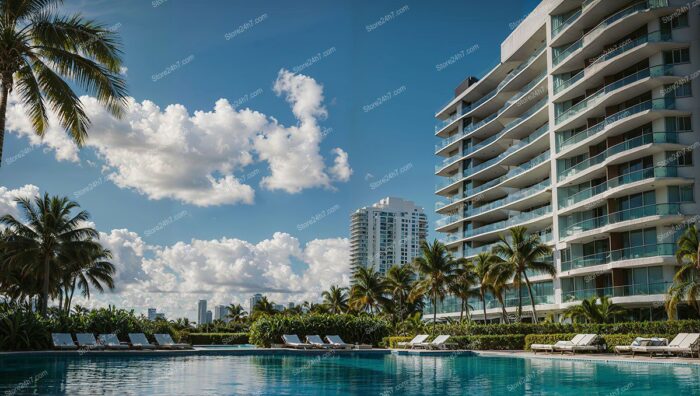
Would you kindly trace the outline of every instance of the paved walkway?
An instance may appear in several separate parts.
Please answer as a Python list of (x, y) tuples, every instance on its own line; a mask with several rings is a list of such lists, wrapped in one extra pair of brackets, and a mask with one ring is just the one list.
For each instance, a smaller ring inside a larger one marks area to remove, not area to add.
[(514, 357), (536, 359), (558, 360), (581, 361), (611, 362), (620, 363), (642, 363), (665, 364), (690, 364), (700, 366), (700, 359), (696, 358), (682, 357), (653, 357), (637, 355), (633, 357), (632, 355), (600, 354), (586, 354), (578, 353), (574, 355), (570, 354), (548, 353), (540, 353), (536, 354), (528, 351), (474, 351), (478, 356), (491, 356)]

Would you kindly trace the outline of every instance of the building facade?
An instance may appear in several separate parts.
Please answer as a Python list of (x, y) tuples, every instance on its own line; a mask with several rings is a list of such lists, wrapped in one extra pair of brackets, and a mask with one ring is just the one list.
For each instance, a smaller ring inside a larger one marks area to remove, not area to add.
[(249, 308), (248, 313), (251, 314), (252, 314), (254, 308), (258, 301), (262, 300), (263, 297), (262, 294), (254, 294), (249, 300)]
[(207, 319), (207, 300), (199, 300), (198, 303), (198, 315), (197, 324), (205, 324), (209, 323)]
[[(698, 222), (700, 189), (700, 78), (700, 7), (686, 1), (666, 0), (623, 1), (611, 0), (545, 0), (502, 42), (500, 63), (477, 80), (470, 76), (455, 90), (455, 97), (436, 114), (437, 154), (440, 158), (435, 170), (438, 177), (436, 211), (440, 216), (435, 229), (454, 256), (469, 258), (490, 249), (509, 228), (520, 224), (552, 246), (556, 277), (531, 272), (538, 316), (559, 315), (564, 309), (592, 296), (608, 296), (629, 310), (629, 319), (651, 320), (664, 318), (664, 298), (676, 270), (675, 242), (687, 224)], [(500, 303), (492, 296), (486, 297), (486, 320), (497, 321), (502, 317)], [(459, 302), (450, 297), (437, 308), (441, 316), (459, 316)], [(512, 288), (504, 293), (504, 306), (511, 316), (519, 301), (518, 289)], [(483, 320), (482, 301), (473, 300), (473, 318)], [(522, 289), (524, 312), (531, 312), (527, 290)]]
[(228, 308), (224, 305), (217, 305), (214, 310), (214, 319), (217, 320), (221, 320), (227, 322), (228, 322)]
[(372, 267), (384, 275), (392, 265), (401, 265), (409, 263), (420, 254), (420, 243), (427, 238), (427, 218), (422, 208), (416, 206), (413, 202), (393, 197), (387, 197), (368, 207), (364, 207), (355, 211), (351, 216), (350, 238), (351, 242), (351, 267)]
[(148, 308), (148, 320), (151, 321), (155, 321), (157, 316), (157, 312), (156, 308)]

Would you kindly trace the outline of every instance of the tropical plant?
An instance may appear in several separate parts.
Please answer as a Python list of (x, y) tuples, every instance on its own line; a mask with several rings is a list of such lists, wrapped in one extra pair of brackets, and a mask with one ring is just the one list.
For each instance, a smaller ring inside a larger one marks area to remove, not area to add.
[[(90, 217), (86, 211), (80, 211), (76, 214), (71, 213), (79, 208), (79, 204), (64, 197), (50, 196), (46, 194), (42, 197), (36, 196), (33, 203), (27, 198), (18, 198), (16, 202), (26, 222), (17, 219), (8, 213), (0, 218), (0, 223), (8, 228), (9, 232), (5, 234), (3, 241), (4, 253), (4, 266), (13, 267), (25, 276), (35, 279), (41, 279), (41, 313), (46, 316), (49, 298), (58, 294), (62, 283), (66, 278), (66, 272), (70, 273), (69, 280), (73, 276), (78, 278), (85, 277), (86, 281), (93, 277), (100, 282), (92, 286), (99, 289), (102, 282), (111, 285), (110, 265), (94, 264), (101, 261), (106, 251), (100, 251), (95, 241), (100, 236), (95, 229), (86, 224)], [(81, 258), (82, 264), (100, 269), (95, 271), (88, 277), (82, 270), (66, 269), (65, 265), (75, 258)], [(91, 260), (82, 260), (86, 256), (96, 259), (92, 264), (85, 264)], [(32, 292), (36, 285), (33, 281), (29, 286)]]
[(372, 267), (360, 267), (354, 269), (351, 281), (351, 285), (349, 303), (349, 307), (359, 312), (367, 312), (372, 313), (379, 312), (381, 306), (386, 304), (386, 299), (384, 292), (386, 288), (384, 277)]
[(437, 240), (434, 240), (431, 245), (424, 240), (421, 244), (421, 256), (414, 258), (414, 264), (421, 277), (416, 286), (416, 292), (427, 296), (431, 299), (433, 311), (433, 323), (437, 323), (437, 303), (443, 301), (448, 293), (448, 289), (450, 285), (454, 284), (454, 274), (458, 263), (449, 253), (444, 245)]
[(469, 299), (477, 294), (473, 288), (478, 284), (478, 275), (472, 262), (463, 259), (461, 260), (457, 260), (457, 264), (452, 284), (449, 285), (449, 290), (451, 294), (460, 299), (460, 314), (459, 321), (463, 321), (463, 315), (466, 311), (467, 322), (471, 322), (471, 318), (470, 309), (472, 308), (468, 302)]
[(58, 15), (57, 10), (63, 0), (0, 0), (0, 102), (0, 163), (2, 156), (9, 92), (16, 91), (18, 99), (25, 108), (36, 134), (43, 137), (48, 125), (47, 105), (56, 115), (61, 126), (68, 131), (73, 141), (80, 146), (85, 142), (90, 121), (78, 96), (67, 81), (83, 89), (105, 107), (109, 112), (118, 117), (124, 113), (127, 95), (126, 84), (120, 74), (122, 63), (119, 35), (113, 30), (95, 21), (86, 19), (78, 14), (70, 16)]
[(273, 315), (277, 313), (273, 303), (269, 301), (267, 297), (263, 296), (260, 300), (257, 301), (253, 307), (251, 315), (255, 319), (262, 315)]
[(105, 286), (111, 290), (114, 289), (114, 282), (112, 277), (115, 273), (115, 268), (113, 264), (108, 261), (112, 258), (112, 253), (96, 242), (92, 244), (87, 244), (85, 249), (72, 252), (65, 258), (66, 262), (61, 264), (63, 277), (59, 291), (64, 303), (60, 304), (64, 312), (70, 312), (71, 304), (76, 287), (80, 290), (83, 297), (89, 299), (91, 294), (90, 290), (91, 286), (99, 292), (104, 292)]
[(323, 304), (326, 306), (330, 313), (337, 314), (343, 313), (347, 311), (348, 307), (348, 296), (346, 287), (341, 287), (334, 285), (332, 285), (329, 290), (322, 292)]
[(547, 260), (552, 254), (551, 248), (540, 241), (539, 234), (527, 234), (527, 227), (517, 226), (509, 229), (509, 237), (499, 234), (499, 242), (491, 251), (502, 260), (497, 264), (499, 268), (497, 271), (507, 278), (512, 279), (514, 286), (518, 288), (518, 320), (522, 320), (522, 295), (521, 290), (523, 283), (526, 286), (532, 307), (533, 315), (533, 322), (537, 322), (537, 314), (535, 306), (535, 298), (528, 275), (529, 271), (545, 273), (556, 277), (556, 268), (551, 260)]
[(676, 272), (673, 279), (673, 283), (668, 291), (666, 301), (666, 309), (669, 319), (675, 318), (678, 304), (685, 301), (688, 305), (696, 310), (700, 315), (700, 305), (698, 301), (700, 298), (700, 260), (700, 232), (695, 225), (690, 225), (680, 237), (677, 242), (678, 248), (676, 252), (676, 257), (679, 267)]
[(494, 294), (494, 289), (491, 282), (490, 273), (494, 265), (499, 261), (498, 257), (489, 252), (480, 252), (473, 260), (473, 269), (478, 286), (479, 296), (482, 303), (482, 307), (484, 316), (484, 323), (487, 323), (486, 304), (486, 297), (488, 293)]
[(564, 316), (570, 318), (575, 322), (582, 321), (586, 323), (594, 323), (601, 324), (614, 322), (615, 318), (623, 314), (627, 311), (622, 307), (612, 303), (608, 296), (603, 296), (599, 297), (594, 296), (580, 302), (582, 303), (565, 309)]
[(227, 308), (227, 319), (233, 322), (237, 322), (241, 321), (246, 317), (247, 313), (241, 305), (232, 303)]
[(415, 273), (410, 265), (395, 265), (389, 268), (385, 277), (385, 292), (392, 298), (386, 301), (385, 311), (390, 312), (394, 318), (394, 322), (403, 320), (411, 314), (415, 308), (409, 298), (415, 284)]
[(511, 278), (509, 276), (509, 271), (504, 267), (499, 265), (500, 260), (497, 255), (496, 260), (491, 266), (488, 272), (486, 281), (489, 285), (493, 294), (498, 301), (501, 307), (502, 323), (509, 323), (508, 315), (504, 299), (504, 294), (510, 287)]

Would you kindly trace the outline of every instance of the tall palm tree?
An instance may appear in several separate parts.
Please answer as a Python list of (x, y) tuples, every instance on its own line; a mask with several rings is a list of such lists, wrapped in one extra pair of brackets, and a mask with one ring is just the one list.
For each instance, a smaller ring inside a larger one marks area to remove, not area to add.
[(380, 307), (386, 303), (386, 298), (383, 294), (385, 289), (385, 281), (381, 274), (372, 267), (356, 267), (352, 276), (349, 303), (349, 307), (359, 312), (366, 311), (373, 314), (380, 309)]
[(486, 296), (489, 292), (493, 293), (494, 291), (489, 274), (494, 265), (500, 261), (498, 257), (489, 252), (480, 252), (473, 260), (473, 266), (475, 275), (479, 285), (479, 297), (482, 302), (482, 306), (484, 317), (484, 323), (487, 323), (486, 304)]
[(80, 146), (85, 142), (90, 121), (77, 94), (73, 91), (69, 81), (94, 96), (109, 112), (118, 117), (123, 114), (127, 95), (126, 84), (120, 73), (122, 66), (120, 38), (115, 31), (95, 21), (86, 19), (79, 15), (66, 16), (56, 13), (63, 0), (0, 0), (0, 162), (1, 164), (9, 93), (16, 89), (18, 98), (25, 107), (36, 134), (43, 137), (48, 123), (47, 105), (57, 116), (61, 126), (68, 131), (72, 139)]
[(518, 319), (522, 320), (522, 295), (521, 290), (523, 283), (526, 285), (533, 311), (533, 321), (537, 323), (537, 315), (534, 296), (527, 272), (532, 271), (545, 272), (553, 277), (557, 274), (553, 262), (546, 259), (552, 255), (552, 249), (540, 241), (539, 234), (527, 234), (527, 227), (517, 226), (509, 229), (509, 237), (499, 234), (499, 242), (491, 251), (503, 261), (497, 265), (502, 267), (498, 270), (510, 278), (518, 289), (519, 300), (518, 304)]
[(421, 242), (421, 256), (414, 258), (414, 265), (422, 278), (418, 283), (416, 289), (426, 295), (430, 296), (433, 306), (433, 323), (436, 324), (437, 305), (438, 301), (443, 302), (448, 292), (449, 285), (454, 283), (455, 270), (458, 264), (455, 260), (448, 252), (444, 244), (440, 243), (437, 239), (430, 244), (425, 241)]
[(267, 296), (264, 296), (254, 304), (252, 311), (254, 311), (251, 313), (256, 315), (265, 314), (271, 315), (277, 312), (274, 307), (274, 304), (268, 300)]
[(677, 241), (678, 248), (676, 252), (676, 257), (679, 267), (674, 277), (672, 286), (669, 288), (666, 303), (666, 308), (669, 319), (676, 317), (676, 311), (677, 305), (684, 300), (700, 314), (700, 305), (698, 301), (700, 297), (700, 232), (695, 225), (690, 225)]
[(466, 312), (467, 321), (471, 321), (470, 306), (468, 302), (469, 299), (477, 294), (473, 288), (478, 284), (477, 274), (473, 262), (462, 259), (457, 261), (457, 265), (453, 279), (453, 283), (448, 287), (451, 294), (460, 299), (460, 323), (463, 319), (463, 314)]
[(607, 296), (600, 297), (594, 296), (587, 299), (583, 300), (581, 304), (570, 307), (564, 312), (564, 316), (570, 318), (575, 322), (581, 320), (587, 323), (595, 323), (599, 324), (608, 323), (612, 323), (616, 317), (625, 313), (626, 311), (623, 307), (613, 304)]
[(332, 314), (339, 314), (347, 311), (348, 307), (348, 296), (346, 287), (341, 287), (334, 285), (332, 285), (329, 290), (322, 292), (323, 303), (329, 310)]
[(508, 290), (512, 278), (509, 276), (508, 271), (502, 271), (504, 270), (503, 266), (500, 266), (500, 259), (495, 255), (496, 261), (491, 266), (488, 272), (486, 281), (489, 285), (494, 295), (498, 300), (501, 307), (502, 319), (502, 323), (508, 323), (509, 321), (504, 299), (504, 293)]
[(116, 271), (114, 265), (108, 261), (112, 258), (112, 254), (108, 249), (104, 249), (98, 242), (87, 243), (84, 249), (72, 253), (66, 258), (67, 262), (61, 266), (64, 277), (62, 284), (62, 293), (64, 296), (64, 301), (63, 310), (68, 313), (70, 308), (76, 287), (80, 290), (83, 297), (89, 299), (91, 294), (90, 289), (91, 286), (99, 292), (104, 292), (105, 286), (111, 290), (115, 287), (113, 277)]
[(95, 229), (85, 225), (90, 217), (87, 211), (80, 211), (73, 216), (72, 211), (79, 208), (79, 204), (64, 197), (50, 196), (46, 194), (42, 197), (36, 196), (33, 204), (29, 198), (18, 198), (16, 201), (27, 223), (25, 223), (8, 214), (0, 218), (0, 223), (8, 228), (10, 232), (4, 243), (7, 262), (23, 272), (33, 274), (42, 279), (41, 300), (41, 313), (46, 315), (50, 293), (55, 292), (61, 279), (59, 264), (74, 256), (78, 252), (93, 248), (94, 241), (100, 237)]
[(414, 286), (415, 280), (415, 274), (411, 266), (407, 265), (395, 265), (389, 268), (385, 276), (386, 286), (386, 292), (393, 298), (389, 304), (393, 306), (393, 311), (397, 321), (400, 321), (409, 316), (410, 312), (409, 301), (410, 294)]
[(247, 313), (241, 305), (232, 303), (227, 308), (227, 316), (226, 316), (230, 321), (237, 322), (242, 320), (247, 314)]

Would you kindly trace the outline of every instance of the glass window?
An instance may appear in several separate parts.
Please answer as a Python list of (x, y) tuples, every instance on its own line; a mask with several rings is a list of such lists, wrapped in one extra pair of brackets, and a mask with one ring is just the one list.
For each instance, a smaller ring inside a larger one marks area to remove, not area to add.
[(680, 196), (681, 202), (694, 202), (694, 184), (690, 184), (692, 185), (685, 185), (680, 187)]
[(689, 27), (688, 14), (689, 13), (685, 12), (673, 18), (672, 17), (671, 24), (672, 29), (676, 29), (685, 27)]
[(684, 97), (691, 97), (692, 95), (692, 90), (690, 82), (687, 82), (687, 83), (680, 85), (675, 88), (674, 93), (675, 97), (679, 98)]
[(664, 59), (664, 64), (676, 64), (689, 63), (690, 61), (689, 48), (685, 48), (683, 49), (674, 50), (670, 51), (666, 51), (663, 53)]

